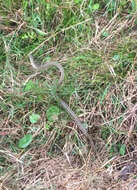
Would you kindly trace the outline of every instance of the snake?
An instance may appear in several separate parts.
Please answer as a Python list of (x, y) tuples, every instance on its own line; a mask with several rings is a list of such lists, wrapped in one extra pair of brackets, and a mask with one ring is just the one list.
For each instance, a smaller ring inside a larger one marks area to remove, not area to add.
[[(56, 101), (59, 102), (60, 106), (67, 112), (74, 121), (79, 129), (82, 133), (87, 138), (90, 143), (90, 144), (95, 151), (95, 148), (94, 143), (87, 131), (84, 127), (82, 123), (78, 117), (75, 113), (70, 107), (63, 99), (59, 97), (57, 93), (56, 92), (56, 96), (53, 98), (56, 98)], [(58, 84), (56, 85), (60, 86), (63, 83), (64, 79), (64, 69), (62, 65), (60, 63), (56, 62), (51, 62), (53, 61), (48, 62), (43, 65), (38, 66), (35, 62), (33, 58), (32, 54), (29, 54), (28, 56), (32, 67), (36, 70), (36, 72), (46, 71), (47, 70), (51, 67), (55, 66), (60, 72), (60, 77), (58, 81)]]

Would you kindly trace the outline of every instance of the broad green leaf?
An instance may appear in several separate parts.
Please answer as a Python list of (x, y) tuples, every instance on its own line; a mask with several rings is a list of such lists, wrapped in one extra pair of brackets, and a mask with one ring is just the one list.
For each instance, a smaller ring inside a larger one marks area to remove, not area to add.
[(100, 5), (97, 3), (93, 5), (92, 9), (94, 10), (98, 10)]
[(47, 111), (46, 114), (47, 118), (49, 121), (53, 121), (57, 120), (59, 113), (59, 108), (55, 106), (51, 106)]
[(25, 86), (24, 91), (29, 91), (33, 89), (35, 85), (33, 81), (31, 80), (29, 80)]
[(33, 113), (33, 114), (29, 116), (29, 119), (32, 124), (37, 123), (38, 120), (40, 119), (40, 115), (38, 114)]
[(115, 54), (112, 59), (115, 61), (118, 61), (120, 58), (121, 57), (117, 54)]
[(103, 37), (108, 37), (109, 35), (110, 34), (106, 31), (105, 30), (102, 34)]
[(26, 148), (32, 141), (32, 135), (30, 134), (26, 134), (24, 137), (19, 140), (18, 147), (21, 148)]
[(78, 4), (79, 2), (80, 4), (82, 0), (74, 0), (74, 2)]
[(119, 151), (121, 156), (124, 156), (126, 152), (126, 145), (124, 144), (122, 145), (121, 146)]

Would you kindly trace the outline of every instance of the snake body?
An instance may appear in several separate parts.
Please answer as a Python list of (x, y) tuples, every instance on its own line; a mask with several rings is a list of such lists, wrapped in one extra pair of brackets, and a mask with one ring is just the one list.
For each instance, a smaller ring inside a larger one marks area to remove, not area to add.
[(37, 71), (42, 71), (46, 70), (51, 67), (54, 66), (58, 68), (60, 72), (61, 73), (60, 78), (58, 82), (58, 85), (61, 85), (62, 81), (63, 83), (64, 77), (64, 70), (62, 66), (60, 66), (62, 65), (56, 62), (47, 62), (45, 65), (37, 66), (35, 63), (32, 55), (29, 55), (29, 57), (32, 67)]
[[(91, 146), (93, 147), (91, 148), (94, 148), (94, 144), (91, 138), (87, 132), (88, 131), (84, 128), (82, 123), (78, 117), (69, 106), (65, 101), (60, 98), (59, 97), (56, 93), (56, 99), (64, 110), (69, 114), (72, 119), (73, 119), (80, 130), (86, 137), (89, 141)], [(54, 66), (58, 68), (60, 72), (61, 73), (60, 78), (58, 82), (58, 85), (61, 85), (62, 81), (63, 83), (64, 77), (64, 70), (61, 64), (60, 64), (56, 62), (49, 62), (44, 65), (40, 66), (37, 66), (34, 61), (33, 56), (30, 54), (29, 56), (30, 62), (32, 66), (35, 70), (39, 72), (39, 71), (43, 71), (46, 70), (51, 67)]]

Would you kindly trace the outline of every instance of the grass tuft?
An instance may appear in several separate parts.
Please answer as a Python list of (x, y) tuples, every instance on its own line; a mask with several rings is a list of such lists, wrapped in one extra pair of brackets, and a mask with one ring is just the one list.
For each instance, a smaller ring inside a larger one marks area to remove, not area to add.
[[(137, 101), (137, 65), (136, 67), (137, 47), (136, 31), (137, 25), (137, 4), (135, 0), (128, 1), (122, 0), (105, 0), (101, 1), (95, 0), (75, 0), (67, 1), (57, 0), (51, 1), (47, 0), (27, 1), (0, 0), (0, 117), (0, 188), (9, 190), (14, 189), (34, 190), (38, 189), (42, 190), (47, 189), (69, 189), (74, 190), (79, 189), (83, 190), (88, 189), (136, 189), (137, 178), (136, 174), (137, 154), (137, 129), (136, 125)], [(65, 78), (62, 85), (57, 88), (56, 83), (60, 75), (57, 70), (53, 68), (36, 76), (35, 75), (28, 58), (29, 53), (32, 53), (37, 64), (44, 64), (48, 61), (57, 61), (62, 65), (65, 71)], [(85, 129), (93, 140), (96, 151), (94, 152), (84, 136), (78, 129), (75, 123), (61, 107), (59, 103), (54, 99), (53, 94), (57, 91), (60, 98), (66, 101), (79, 117), (82, 122)]]

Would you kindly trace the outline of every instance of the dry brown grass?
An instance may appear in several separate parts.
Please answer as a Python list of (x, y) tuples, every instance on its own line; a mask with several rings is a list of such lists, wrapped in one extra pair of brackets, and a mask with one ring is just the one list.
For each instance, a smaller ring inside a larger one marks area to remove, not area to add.
[[(65, 156), (65, 155), (54, 157), (47, 156), (46, 145), (40, 146), (37, 150), (35, 147), (30, 149), (26, 152), (21, 152), (17, 154), (12, 153), (8, 148), (1, 149), (0, 154), (6, 158), (6, 163), (1, 168), (7, 167), (5, 166), (10, 164), (11, 168), (9, 171), (5, 171), (4, 175), (0, 178), (2, 190), (20, 189), (28, 190), (45, 189), (72, 190), (77, 190), (96, 189), (101, 190), (105, 189), (124, 190), (137, 190), (137, 179), (133, 177), (137, 174), (137, 135), (135, 130), (136, 126), (136, 117), (137, 107), (135, 103), (137, 95), (137, 88), (135, 80), (135, 73), (134, 73), (128, 77), (126, 81), (121, 84), (122, 89), (116, 85), (111, 88), (105, 98), (105, 103), (101, 104), (99, 101), (95, 108), (91, 107), (91, 114), (89, 107), (86, 116), (95, 127), (91, 127), (93, 139), (97, 148), (97, 157), (94, 153), (89, 151), (86, 156), (82, 153), (84, 159), (80, 156), (73, 156), (71, 150), (68, 155), (70, 164)], [(106, 144), (113, 144), (113, 142), (119, 141), (121, 137), (121, 143), (125, 143), (127, 148), (127, 152), (125, 156), (121, 156), (116, 153), (110, 160), (108, 151), (106, 148)], [(112, 133), (106, 142), (101, 139), (101, 128), (104, 126), (110, 126), (113, 125), (118, 134), (125, 133), (124, 138), (120, 135), (116, 136)], [(111, 97), (113, 96), (117, 97), (121, 97), (119, 107), (114, 107)], [(14, 126), (14, 133), (19, 130), (18, 126)], [(123, 116), (123, 120), (120, 124), (118, 121), (121, 116)], [(123, 105), (125, 105), (127, 109), (123, 110)], [(9, 131), (10, 135), (15, 135)], [(3, 128), (3, 134), (5, 129)]]

